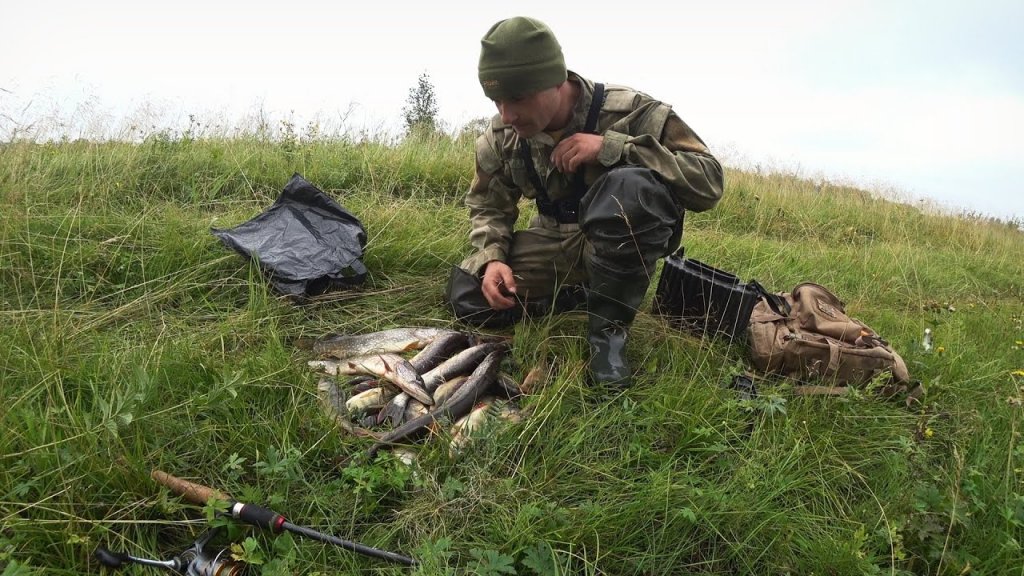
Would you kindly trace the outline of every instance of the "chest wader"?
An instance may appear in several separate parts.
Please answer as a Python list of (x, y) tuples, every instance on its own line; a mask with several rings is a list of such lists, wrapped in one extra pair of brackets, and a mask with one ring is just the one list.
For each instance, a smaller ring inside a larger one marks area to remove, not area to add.
[[(605, 173), (587, 190), (580, 171), (574, 180), (572, 195), (552, 202), (534, 167), (527, 140), (521, 140), (519, 151), (537, 195), (536, 202), (540, 213), (554, 218), (561, 223), (579, 223), (582, 231), (593, 248), (593, 255), (585, 259), (590, 283), (587, 295), (588, 317), (588, 340), (591, 351), (589, 363), (590, 377), (595, 384), (624, 388), (631, 384), (632, 372), (624, 354), (628, 332), (653, 276), (657, 260), (670, 253), (678, 243), (682, 229), (682, 212), (657, 174), (649, 169), (636, 166), (623, 166)], [(596, 134), (597, 118), (604, 97), (604, 85), (597, 83), (584, 131)]]
[(624, 388), (631, 384), (632, 372), (624, 353), (629, 330), (655, 272), (656, 261), (669, 253), (679, 241), (682, 230), (682, 210), (677, 205), (667, 187), (656, 173), (649, 169), (636, 166), (625, 166), (613, 170), (599, 177), (581, 202), (581, 228), (593, 248), (593, 255), (586, 259), (590, 281), (588, 296), (588, 339), (591, 350), (589, 365), (592, 381), (597, 384)]

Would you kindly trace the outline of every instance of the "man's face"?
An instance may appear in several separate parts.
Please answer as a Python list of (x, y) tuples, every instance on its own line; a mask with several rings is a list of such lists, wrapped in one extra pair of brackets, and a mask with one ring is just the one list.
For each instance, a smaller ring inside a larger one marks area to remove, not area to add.
[(503, 122), (511, 125), (520, 136), (529, 138), (548, 128), (559, 109), (559, 94), (557, 86), (520, 97), (505, 99), (493, 100)]

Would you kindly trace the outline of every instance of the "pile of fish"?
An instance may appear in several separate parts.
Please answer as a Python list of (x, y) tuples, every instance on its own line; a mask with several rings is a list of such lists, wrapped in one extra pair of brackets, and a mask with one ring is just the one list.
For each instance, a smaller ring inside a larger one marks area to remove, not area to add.
[(309, 367), (322, 374), (317, 387), (324, 407), (341, 427), (352, 434), (374, 439), (368, 453), (371, 458), (381, 449), (408, 443), (430, 434), (450, 437), (452, 454), (466, 444), (472, 433), (494, 416), (518, 422), (521, 416), (514, 401), (524, 393), (514, 379), (501, 371), (501, 363), (509, 348), (508, 339), (494, 340), (455, 330), (411, 326), (359, 335), (328, 334), (307, 344), (317, 359), (308, 362)]

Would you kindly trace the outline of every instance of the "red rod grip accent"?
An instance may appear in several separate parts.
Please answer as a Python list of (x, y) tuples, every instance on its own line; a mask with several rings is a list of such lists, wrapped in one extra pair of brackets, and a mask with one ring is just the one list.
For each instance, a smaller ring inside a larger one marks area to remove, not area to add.
[(284, 517), (276, 512), (267, 508), (258, 505), (248, 504), (243, 504), (236, 515), (236, 517), (245, 522), (275, 532), (280, 532), (280, 528), (285, 521)]

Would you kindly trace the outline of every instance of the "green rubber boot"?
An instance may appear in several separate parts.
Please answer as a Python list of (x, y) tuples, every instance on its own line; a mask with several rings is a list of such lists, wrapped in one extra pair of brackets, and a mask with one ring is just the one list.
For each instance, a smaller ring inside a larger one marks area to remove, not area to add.
[(591, 270), (591, 283), (588, 295), (588, 339), (591, 351), (589, 363), (590, 376), (593, 384), (613, 388), (626, 388), (632, 384), (632, 370), (626, 358), (625, 349), (630, 327), (646, 293), (650, 280), (644, 276), (622, 278), (595, 268)]

